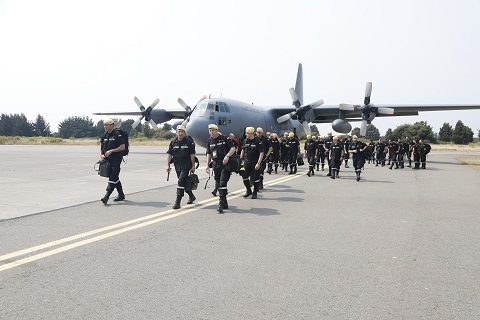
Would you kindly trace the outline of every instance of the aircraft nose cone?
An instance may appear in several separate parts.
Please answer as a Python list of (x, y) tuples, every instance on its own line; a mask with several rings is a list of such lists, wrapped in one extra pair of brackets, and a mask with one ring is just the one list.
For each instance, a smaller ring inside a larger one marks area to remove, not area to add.
[(210, 122), (206, 119), (200, 118), (194, 118), (189, 121), (186, 127), (186, 133), (193, 138), (196, 145), (206, 148), (207, 140), (209, 139), (209, 135), (208, 126)]

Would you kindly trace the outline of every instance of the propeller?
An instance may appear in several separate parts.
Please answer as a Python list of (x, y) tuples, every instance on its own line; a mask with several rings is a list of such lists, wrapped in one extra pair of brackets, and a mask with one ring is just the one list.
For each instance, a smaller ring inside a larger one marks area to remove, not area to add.
[(296, 107), (295, 111), (288, 113), (277, 118), (277, 122), (280, 123), (284, 122), (290, 119), (295, 116), (296, 116), (298, 120), (302, 123), (303, 128), (306, 134), (311, 133), (310, 128), (308, 124), (308, 119), (304, 116), (308, 111), (323, 104), (324, 103), (323, 98), (307, 105), (302, 105), (300, 101), (294, 88), (292, 86), (289, 90), (292, 100), (292, 104)]
[(134, 97), (134, 100), (138, 107), (140, 108), (142, 116), (138, 119), (132, 124), (132, 128), (134, 128), (135, 129), (142, 120), (145, 119), (145, 121), (149, 122), (152, 127), (152, 128), (157, 129), (157, 127), (156, 123), (152, 120), (150, 116), (153, 109), (159, 102), (159, 98), (155, 99), (149, 107), (145, 109), (145, 108), (142, 104), (137, 97)]
[(186, 110), (187, 114), (187, 115), (181, 125), (185, 127), (189, 121), (190, 120), (190, 116), (193, 111), (198, 104), (202, 101), (207, 98), (204, 94), (197, 103), (196, 103), (194, 108), (193, 109), (190, 107), (180, 98), (177, 99), (177, 102)]
[(365, 92), (364, 105), (340, 104), (338, 108), (342, 110), (353, 111), (361, 111), (362, 119), (360, 130), (360, 135), (365, 137), (368, 122), (373, 120), (377, 114), (385, 114), (394, 115), (394, 109), (385, 107), (377, 107), (370, 103), (370, 100), (372, 88), (372, 82), (367, 82)]

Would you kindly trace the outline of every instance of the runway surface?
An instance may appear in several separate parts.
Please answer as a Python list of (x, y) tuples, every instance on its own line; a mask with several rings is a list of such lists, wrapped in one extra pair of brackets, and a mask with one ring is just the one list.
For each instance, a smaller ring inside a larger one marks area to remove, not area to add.
[(233, 175), (229, 184), (229, 209), (222, 215), (215, 213), (218, 199), (212, 196), (213, 179), (205, 186), (204, 156), (199, 156), (202, 167), (196, 172), (201, 179), (195, 204), (187, 205), (184, 197), (181, 210), (171, 210), (175, 196), (176, 178), (172, 175), (167, 183), (165, 169), (166, 147), (135, 147), (120, 175), (128, 201), (104, 205), (98, 200), (104, 194), (106, 179), (98, 177), (92, 167), (98, 157), (98, 147), (32, 146), (0, 146), (0, 242), (0, 319), (480, 319), (479, 267), (480, 261), (479, 173), (457, 162), (458, 153), (433, 152), (428, 159), (427, 170), (398, 169), (391, 170), (366, 164), (361, 181), (356, 183), (353, 168), (342, 169), (339, 179), (331, 180), (321, 170), (309, 179), (303, 166), (296, 175), (278, 174), (266, 175), (265, 188), (256, 200), (244, 199), (241, 177)]

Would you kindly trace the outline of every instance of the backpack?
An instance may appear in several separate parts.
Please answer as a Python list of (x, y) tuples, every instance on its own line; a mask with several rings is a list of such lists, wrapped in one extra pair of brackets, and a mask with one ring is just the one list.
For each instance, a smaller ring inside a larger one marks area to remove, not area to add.
[(431, 150), (431, 146), (429, 144), (425, 144), (425, 154), (428, 154), (430, 151)]
[(121, 134), (124, 139), (125, 144), (125, 148), (122, 152), (122, 156), (127, 156), (129, 153), (129, 137), (127, 132), (119, 128), (115, 128), (116, 131)]

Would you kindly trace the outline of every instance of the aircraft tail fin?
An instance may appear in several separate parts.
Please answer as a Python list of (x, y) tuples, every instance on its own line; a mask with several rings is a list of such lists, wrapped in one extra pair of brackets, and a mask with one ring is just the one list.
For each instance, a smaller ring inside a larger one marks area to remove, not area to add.
[(299, 63), (297, 74), (296, 84), (295, 87), (295, 91), (301, 106), (304, 102), (303, 97), (303, 72), (302, 65), (303, 64)]

